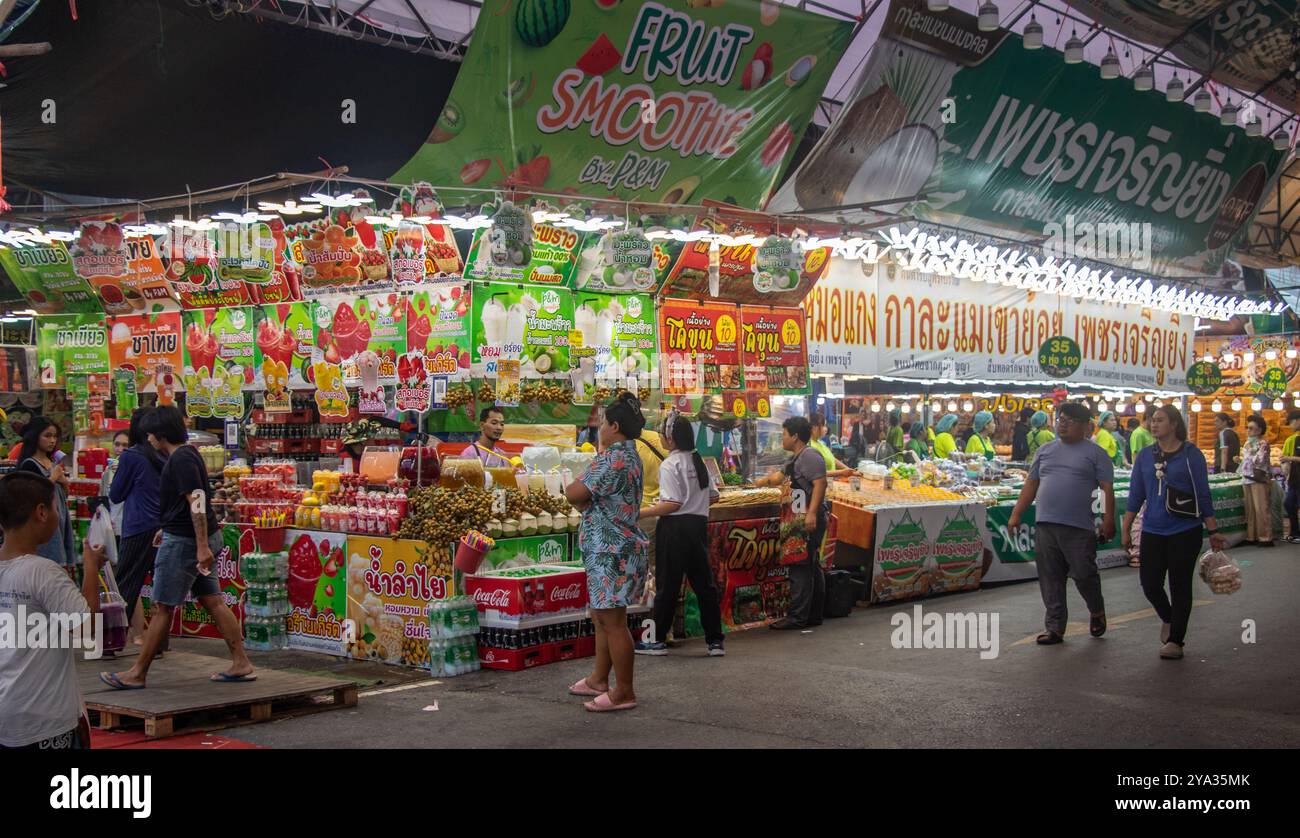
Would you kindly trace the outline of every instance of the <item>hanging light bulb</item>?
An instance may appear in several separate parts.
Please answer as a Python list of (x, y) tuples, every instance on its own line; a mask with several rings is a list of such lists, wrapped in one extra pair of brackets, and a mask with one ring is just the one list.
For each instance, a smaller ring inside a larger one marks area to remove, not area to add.
[(1252, 351), (1246, 351), (1242, 357), (1242, 361), (1244, 365), (1249, 365), (1253, 363), (1255, 359), (1255, 353)]
[(912, 406), (910, 402), (904, 402), (901, 406), (901, 412), (904, 414), (908, 414), (912, 411)]
[(1242, 407), (1242, 403), (1239, 398), (1234, 398), (1231, 404), (1231, 408), (1234, 412), (1236, 411), (1240, 411)]
[(949, 0), (927, 0), (927, 9), (932, 12), (940, 12), (948, 10), (950, 6)]
[(968, 400), (963, 403), (963, 411), (968, 413), (974, 411), (974, 405), (972, 401)]
[(1153, 394), (1145, 394), (1144, 398), (1146, 402), (1152, 402), (1155, 398)]
[(1041, 48), (1043, 44), (1044, 32), (1042, 25), (1037, 22), (1033, 14), (1031, 12), (1031, 19), (1024, 29), (1023, 38), (1023, 44), (1026, 49), (1032, 50), (1036, 50)]
[(1192, 412), (1198, 413), (1203, 411), (1203, 407), (1202, 403), (1198, 400), (1194, 400), (1191, 404), (1190, 408)]
[(1214, 363), (1215, 359), (1213, 355), (1208, 353), (1202, 358), (1203, 362), (1208, 363)]
[(1273, 361), (1277, 359), (1277, 352), (1272, 349), (1268, 349), (1264, 354), (1265, 360)]
[(1133, 78), (1135, 90), (1142, 92), (1153, 90), (1154, 86), (1155, 78), (1152, 68), (1148, 65), (1144, 65), (1138, 69)]
[(1262, 123), (1257, 117), (1247, 122), (1245, 128), (1247, 136), (1252, 137), (1262, 137), (1263, 129)]
[(1104, 413), (1110, 410), (1108, 403), (1104, 402), (1098, 402), (1098, 410), (1103, 413)]
[(1280, 411), (1284, 409), (1284, 402), (1279, 398), (1274, 400), (1271, 408), (1275, 411)]
[(1257, 412), (1262, 409), (1262, 402), (1258, 399), (1253, 399), (1251, 403), (1251, 410)]
[(1072, 34), (1069, 40), (1067, 40), (1064, 51), (1064, 60), (1066, 64), (1078, 64), (1083, 61), (1084, 51), (1084, 44), (1082, 40), (1078, 38), (1077, 33), (1072, 30)]
[(1166, 89), (1165, 94), (1167, 102), (1181, 102), (1185, 94), (1185, 88), (1181, 79), (1176, 75), (1168, 82)]
[(1236, 124), (1239, 108), (1229, 99), (1221, 109), (1220, 116), (1220, 124), (1225, 127), (1230, 127)]
[(1294, 406), (1298, 409), (1300, 409), (1300, 397), (1297, 397), (1294, 401)]
[(1211, 404), (1211, 410), (1216, 413), (1222, 411), (1222, 403), (1217, 399)]
[(881, 406), (879, 402), (873, 402), (871, 405), (871, 411), (874, 413), (879, 413), (881, 410)]
[(895, 411), (898, 406), (892, 401), (887, 402), (885, 406), (886, 411), (891, 413)]
[(1103, 58), (1100, 65), (1100, 70), (1101, 78), (1111, 80), (1116, 78), (1120, 75), (1121, 67), (1119, 58), (1115, 53), (1112, 47)]
[(1273, 144), (1276, 151), (1287, 151), (1291, 143), (1285, 130), (1281, 128), (1272, 135)]
[(1162, 399), (1156, 399), (1154, 403), (1154, 407), (1158, 409), (1159, 408), (1164, 406), (1164, 403)]
[(1228, 366), (1232, 366), (1235, 362), (1235, 356), (1230, 352), (1226, 352), (1223, 356), (1223, 363)]
[(1212, 102), (1211, 94), (1206, 90), (1202, 88), (1196, 94), (1193, 98), (1193, 105), (1195, 112), (1202, 113), (1207, 113), (1211, 110)]
[(955, 413), (958, 409), (958, 404), (954, 401), (949, 401), (947, 404), (947, 411), (950, 413)]
[(999, 27), (1000, 9), (990, 0), (980, 6), (978, 12), (978, 27), (980, 31), (987, 32), (991, 32), (996, 31)]
[(1146, 404), (1140, 401), (1135, 404), (1135, 413), (1141, 414), (1146, 412)]

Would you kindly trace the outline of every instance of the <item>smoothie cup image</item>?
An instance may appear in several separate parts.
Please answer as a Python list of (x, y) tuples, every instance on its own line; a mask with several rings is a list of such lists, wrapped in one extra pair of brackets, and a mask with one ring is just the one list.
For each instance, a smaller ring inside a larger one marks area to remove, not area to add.
[(485, 303), (481, 312), (481, 322), (484, 344), (492, 346), (501, 345), (505, 340), (508, 315), (504, 305), (495, 297)]
[(314, 600), (318, 583), (323, 571), (323, 565), (316, 546), (311, 537), (302, 533), (289, 549), (289, 570), (287, 590), (291, 607), (309, 610)]
[(121, 288), (114, 284), (105, 284), (100, 289), (100, 295), (105, 305), (106, 310), (113, 311), (124, 311), (130, 309), (125, 297)]
[(186, 347), (190, 356), (191, 365), (196, 372), (201, 369), (211, 370), (217, 354), (218, 346), (214, 336), (197, 324), (191, 324), (186, 334)]
[(358, 334), (359, 320), (349, 304), (345, 302), (340, 302), (335, 312), (333, 320), (333, 336), (339, 351), (344, 357), (350, 357), (365, 349), (364, 345), (358, 347)]
[(584, 303), (575, 310), (574, 321), (576, 330), (582, 333), (584, 342), (590, 345), (606, 345), (597, 340), (597, 330), (598, 316), (589, 303)]

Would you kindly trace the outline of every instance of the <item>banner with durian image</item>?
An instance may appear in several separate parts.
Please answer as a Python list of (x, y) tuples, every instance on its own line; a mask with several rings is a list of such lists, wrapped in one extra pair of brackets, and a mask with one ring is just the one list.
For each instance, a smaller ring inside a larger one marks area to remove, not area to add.
[(932, 13), (924, 0), (892, 0), (883, 29), (854, 91), (828, 131), (765, 208), (770, 212), (793, 213), (836, 207), (834, 218), (862, 222), (880, 221), (882, 211), (955, 226), (963, 230), (1039, 242), (1060, 258), (1118, 265), (1143, 274), (1213, 275), (1245, 237), (1286, 153), (1274, 150), (1270, 139), (1249, 137), (1241, 125), (1222, 126), (1217, 115), (1196, 112), (1187, 102), (1168, 102), (1161, 90), (1137, 91), (1129, 78), (1103, 79), (1093, 63), (1066, 64), (1056, 49), (1026, 50), (1019, 35), (1006, 31), (980, 32), (975, 17), (954, 8)]
[(852, 24), (768, 0), (719, 0), (669, 4), (637, 0), (488, 0), (475, 26), (470, 49), (429, 139), (392, 179), (493, 188), (518, 188), (556, 192), (569, 187), (584, 195), (685, 204), (711, 197), (751, 208), (761, 204), (778, 179), (852, 35)]

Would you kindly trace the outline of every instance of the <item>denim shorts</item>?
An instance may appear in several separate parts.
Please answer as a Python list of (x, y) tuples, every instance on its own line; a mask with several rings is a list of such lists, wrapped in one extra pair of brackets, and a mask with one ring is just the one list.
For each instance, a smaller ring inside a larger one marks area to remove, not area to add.
[[(191, 594), (196, 598), (221, 594), (215, 563), (211, 570), (212, 575), (206, 576), (199, 573), (197, 562), (197, 540), (164, 532), (154, 565), (152, 589), (153, 601), (167, 606), (178, 607), (184, 603), (187, 594)], [(208, 543), (214, 555), (218, 556), (225, 547), (221, 532), (209, 534)]]

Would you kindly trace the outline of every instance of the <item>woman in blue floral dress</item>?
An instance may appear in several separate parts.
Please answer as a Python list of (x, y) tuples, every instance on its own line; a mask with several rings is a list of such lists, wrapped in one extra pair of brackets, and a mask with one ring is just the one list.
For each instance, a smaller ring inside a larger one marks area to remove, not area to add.
[[(600, 451), (585, 473), (565, 489), (568, 500), (583, 513), (579, 534), (579, 542), (586, 571), (591, 613), (596, 629), (596, 655), (593, 673), (570, 687), (570, 694), (594, 697), (584, 706), (595, 713), (636, 707), (633, 685), (634, 643), (627, 624), (626, 608), (642, 594), (648, 563), (648, 538), (637, 525), (642, 494), (642, 463), (633, 441), (639, 437), (645, 424), (638, 399), (625, 392), (605, 409), (604, 418), (597, 431)], [(617, 679), (611, 688), (609, 676), (612, 668)]]

